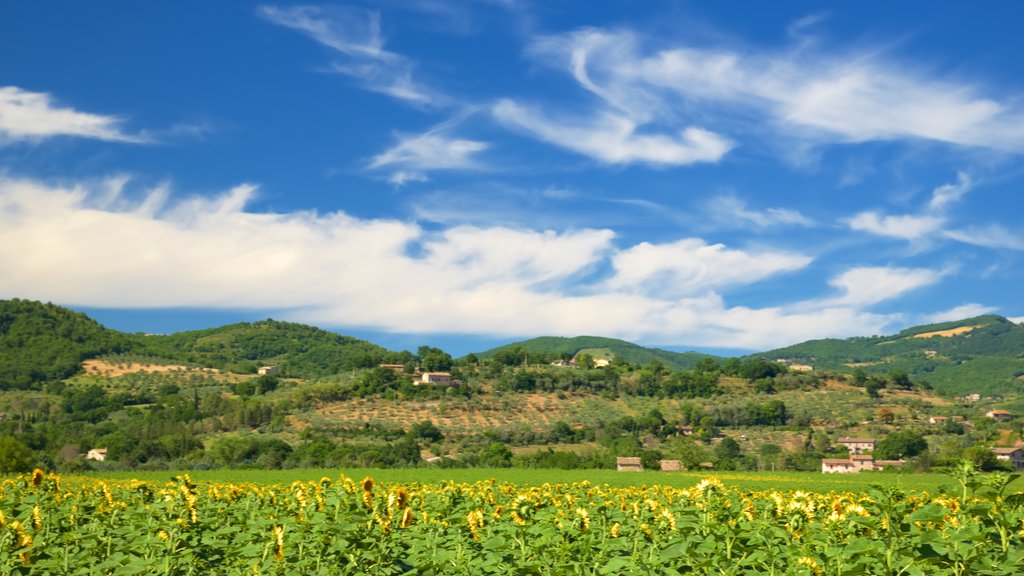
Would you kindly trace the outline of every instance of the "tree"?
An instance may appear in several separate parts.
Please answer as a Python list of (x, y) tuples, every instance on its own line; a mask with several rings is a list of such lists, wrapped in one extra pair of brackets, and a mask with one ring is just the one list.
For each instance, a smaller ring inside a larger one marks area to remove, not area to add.
[(782, 452), (782, 448), (778, 445), (769, 443), (760, 446), (758, 450), (760, 464), (763, 466), (765, 462), (775, 463), (777, 459)]
[(884, 383), (873, 377), (867, 380), (864, 385), (865, 390), (867, 394), (870, 398), (880, 398), (880, 394), (879, 391), (884, 387)]
[(415, 439), (422, 439), (432, 443), (442, 441), (444, 436), (441, 430), (430, 420), (424, 420), (412, 425), (409, 431), (409, 436)]
[(893, 424), (895, 418), (895, 414), (892, 410), (887, 408), (879, 409), (878, 419), (882, 422), (886, 424)]
[(899, 370), (895, 370), (889, 374), (889, 381), (894, 389), (903, 390), (910, 390), (913, 388), (913, 384), (906, 372)]
[(423, 370), (429, 372), (446, 372), (450, 370), (453, 364), (453, 359), (449, 354), (440, 349), (427, 346), (420, 346), (417, 353)]
[(13, 473), (26, 472), (31, 470), (33, 462), (32, 452), (23, 444), (11, 435), (0, 436), (0, 473)]
[(577, 357), (577, 367), (585, 369), (593, 369), (595, 366), (595, 362), (593, 357), (589, 354), (584, 353)]
[(503, 468), (510, 467), (513, 455), (510, 449), (504, 444), (500, 442), (490, 442), (479, 455), (479, 462), (482, 466)]
[(895, 460), (912, 457), (928, 449), (928, 444), (922, 435), (916, 432), (909, 430), (901, 430), (888, 435), (877, 443), (874, 453), (875, 459), (884, 460)]
[(721, 462), (737, 460), (741, 453), (741, 448), (738, 442), (730, 437), (725, 437), (714, 448), (714, 453), (717, 461)]
[(668, 441), (665, 446), (666, 454), (671, 458), (680, 460), (683, 466), (688, 470), (695, 470), (699, 468), (701, 463), (708, 460), (708, 454), (704, 447), (700, 445), (690, 437), (677, 437)]
[(640, 456), (643, 469), (648, 470), (661, 470), (660, 462), (663, 458), (662, 452), (657, 450), (644, 450)]

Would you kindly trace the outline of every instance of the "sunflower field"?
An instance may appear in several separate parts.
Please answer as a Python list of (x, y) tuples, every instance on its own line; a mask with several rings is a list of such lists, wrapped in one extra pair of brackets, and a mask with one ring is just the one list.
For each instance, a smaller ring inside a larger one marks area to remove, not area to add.
[(935, 575), (1000, 575), (1024, 573), (1024, 493), (1006, 493), (1013, 475), (980, 476), (967, 466), (958, 474), (958, 490), (936, 495), (890, 487), (851, 493), (741, 491), (710, 477), (690, 487), (659, 486), (620, 488), (579, 483), (525, 487), (494, 481), (467, 483), (375, 483), (373, 479), (329, 478), (269, 486), (253, 483), (194, 482), (184, 475), (163, 483), (34, 475), (0, 481), (0, 574), (171, 574), (178, 575), (498, 574)]

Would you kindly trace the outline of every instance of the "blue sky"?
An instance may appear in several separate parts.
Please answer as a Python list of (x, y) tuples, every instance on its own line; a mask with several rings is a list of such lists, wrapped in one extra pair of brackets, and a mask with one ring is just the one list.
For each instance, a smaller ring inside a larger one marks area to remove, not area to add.
[(1024, 96), (1020, 2), (991, 2), (982, 10), (964, 3), (846, 3), (827, 9), (809, 2), (749, 3), (382, 0), (375, 2), (298, 5), (230, 2), (6, 3), (0, 8), (0, 216), (0, 296), (52, 301), (86, 311), (112, 328), (162, 333), (270, 317), (308, 323), (401, 349), (432, 343), (458, 355), (537, 335), (605, 335), (659, 347), (743, 353), (818, 338), (888, 333), (910, 325), (994, 313), (1024, 321)]

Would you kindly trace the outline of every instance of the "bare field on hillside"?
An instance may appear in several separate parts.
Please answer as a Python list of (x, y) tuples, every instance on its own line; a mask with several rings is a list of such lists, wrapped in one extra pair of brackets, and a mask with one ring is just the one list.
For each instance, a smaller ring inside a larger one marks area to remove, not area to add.
[(187, 367), (183, 365), (138, 363), (113, 363), (100, 359), (82, 361), (82, 367), (86, 374), (113, 377), (121, 376), (126, 374), (143, 372), (150, 373), (185, 372), (202, 372), (219, 375), (220, 371), (216, 369)]
[(624, 416), (639, 416), (656, 408), (669, 415), (679, 409), (680, 401), (669, 399), (633, 398), (612, 400), (591, 394), (565, 393), (532, 393), (481, 395), (468, 400), (432, 400), (426, 401), (406, 400), (357, 399), (323, 404), (304, 417), (311, 424), (351, 426), (374, 422), (403, 428), (414, 422), (429, 421), (446, 432), (463, 433), (477, 433), (482, 427), (495, 428), (514, 427), (540, 431), (548, 430), (557, 422), (592, 425), (600, 420), (608, 421)]
[[(213, 368), (205, 368), (173, 364), (142, 363), (136, 362), (113, 362), (101, 359), (93, 359), (82, 362), (84, 376), (102, 379), (114, 379), (127, 376), (165, 376), (177, 379), (185, 377), (200, 377), (213, 381), (228, 384), (255, 378), (257, 375), (245, 375), (226, 372)], [(82, 379), (79, 375), (76, 379)]]
[(969, 332), (981, 327), (983, 325), (977, 325), (975, 326), (965, 326), (944, 330), (917, 334), (912, 337), (914, 338), (948, 337), (950, 337)]

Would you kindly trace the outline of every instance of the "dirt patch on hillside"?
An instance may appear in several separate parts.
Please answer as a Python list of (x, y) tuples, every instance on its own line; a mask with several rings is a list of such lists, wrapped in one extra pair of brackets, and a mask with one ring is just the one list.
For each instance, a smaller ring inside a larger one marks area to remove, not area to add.
[(112, 377), (121, 376), (126, 374), (143, 372), (152, 373), (184, 372), (193, 371), (205, 372), (213, 374), (220, 374), (218, 369), (200, 369), (179, 365), (144, 364), (140, 363), (110, 363), (104, 360), (93, 359), (84, 361), (82, 365), (86, 374), (107, 376)]
[(950, 337), (966, 333), (974, 330), (983, 326), (984, 325), (977, 325), (973, 326), (964, 326), (945, 330), (922, 333), (914, 335), (913, 338), (949, 337)]
[(846, 363), (845, 366), (855, 368), (860, 367), (873, 366), (885, 364), (887, 362), (881, 361), (877, 361), (875, 362), (870, 362), (850, 363)]

